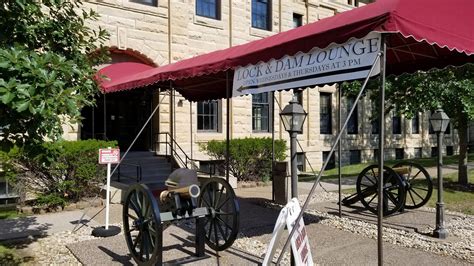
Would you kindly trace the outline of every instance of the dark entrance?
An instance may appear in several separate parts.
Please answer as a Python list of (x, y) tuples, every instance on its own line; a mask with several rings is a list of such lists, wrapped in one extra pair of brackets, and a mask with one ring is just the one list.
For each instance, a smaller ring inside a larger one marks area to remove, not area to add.
[[(151, 93), (147, 90), (135, 90), (131, 91), (124, 91), (104, 95), (102, 94), (96, 98), (96, 106), (93, 108), (88, 107), (83, 109), (82, 114), (84, 118), (81, 130), (81, 139), (89, 139), (93, 138), (98, 139), (117, 140), (120, 148), (124, 150), (128, 148), (151, 113), (152, 97)], [(132, 150), (150, 150), (152, 146), (151, 141), (151, 130), (152, 126), (150, 123), (144, 130), (132, 148)]]

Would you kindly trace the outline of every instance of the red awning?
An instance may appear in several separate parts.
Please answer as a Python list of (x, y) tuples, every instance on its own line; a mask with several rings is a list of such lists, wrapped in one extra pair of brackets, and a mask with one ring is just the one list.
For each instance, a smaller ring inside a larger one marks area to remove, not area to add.
[(307, 52), (315, 47), (324, 48), (333, 43), (343, 43), (352, 38), (361, 38), (372, 32), (387, 33), (387, 74), (397, 74), (461, 64), (474, 61), (474, 18), (474, 0), (378, 0), (377, 2), (358, 8), (285, 32), (245, 44), (209, 53), (161, 67), (130, 75), (103, 85), (104, 92), (111, 92), (147, 86), (154, 84), (167, 87), (171, 80), (174, 87), (185, 97), (190, 100), (218, 99), (226, 97), (226, 75), (231, 82), (235, 68), (273, 59), (279, 59), (286, 55), (293, 55), (299, 52)]
[(105, 67), (99, 70), (96, 76), (100, 82), (104, 92), (107, 92), (107, 89), (105, 89), (113, 83), (120, 82), (120, 80), (131, 76), (135, 74), (140, 73), (147, 70), (154, 69), (154, 67), (146, 64), (133, 62), (121, 62), (119, 63), (115, 63)]

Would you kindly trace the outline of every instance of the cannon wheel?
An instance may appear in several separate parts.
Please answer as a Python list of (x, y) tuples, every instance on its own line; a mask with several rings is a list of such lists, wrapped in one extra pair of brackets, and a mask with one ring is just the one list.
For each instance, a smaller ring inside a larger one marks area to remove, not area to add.
[(394, 168), (399, 167), (408, 167), (409, 169), (408, 173), (400, 176), (405, 180), (406, 194), (405, 207), (408, 209), (415, 209), (421, 207), (426, 204), (429, 200), (432, 194), (433, 188), (432, 178), (431, 177), (424, 167), (418, 164), (410, 162), (400, 162), (393, 166)]
[[(384, 187), (383, 192), (384, 202), (383, 206), (384, 210), (384, 216), (395, 213), (403, 207), (405, 198), (405, 186), (403, 180), (391, 168), (384, 166)], [(356, 184), (356, 188), (362, 204), (370, 211), (377, 215), (378, 201), (377, 193), (378, 189), (378, 165), (371, 165), (362, 170), (358, 177)]]
[(161, 251), (162, 247), (162, 232), (159, 207), (150, 189), (145, 184), (137, 184), (130, 188), (125, 200), (123, 210), (123, 221), (124, 233), (127, 245), (133, 259), (140, 265), (154, 265), (162, 261), (162, 255)]
[(209, 215), (206, 216), (204, 222), (206, 242), (209, 247), (217, 251), (221, 251), (231, 246), (237, 237), (239, 226), (239, 205), (234, 192), (232, 188), (227, 181), (221, 178), (210, 178), (201, 188), (201, 195), (199, 199), (199, 207), (207, 207), (209, 211)]

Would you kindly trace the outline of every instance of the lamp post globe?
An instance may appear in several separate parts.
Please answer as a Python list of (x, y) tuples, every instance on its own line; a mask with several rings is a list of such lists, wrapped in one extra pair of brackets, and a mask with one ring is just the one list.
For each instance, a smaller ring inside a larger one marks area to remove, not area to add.
[(445, 132), (449, 123), (449, 118), (445, 112), (441, 109), (437, 109), (430, 118), (430, 123), (434, 131), (437, 135), (438, 159), (437, 167), (438, 189), (438, 197), (436, 205), (436, 227), (433, 232), (433, 236), (438, 238), (443, 239), (447, 238), (448, 233), (444, 226), (444, 213), (443, 190), (442, 162), (442, 157), (443, 143), (442, 141), (444, 132)]
[(293, 97), (289, 104), (284, 107), (280, 114), (281, 119), (286, 131), (288, 131), (290, 135), (290, 144), (291, 166), (291, 198), (298, 197), (297, 188), (297, 171), (296, 148), (296, 138), (297, 134), (301, 134), (303, 130), (303, 125), (306, 118), (307, 114), (301, 105), (297, 101), (296, 97)]

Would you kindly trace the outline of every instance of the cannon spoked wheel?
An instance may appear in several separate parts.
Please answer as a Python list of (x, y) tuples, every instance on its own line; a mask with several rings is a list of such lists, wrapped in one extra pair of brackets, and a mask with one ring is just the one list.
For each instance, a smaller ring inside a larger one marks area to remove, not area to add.
[(221, 178), (212, 178), (201, 187), (201, 194), (199, 200), (199, 207), (208, 207), (209, 213), (204, 220), (205, 236), (207, 245), (214, 250), (221, 251), (231, 246), (235, 240), (237, 236), (239, 228), (239, 205), (234, 192), (228, 182)]
[[(405, 199), (405, 185), (401, 177), (390, 168), (385, 166), (384, 168), (383, 205), (383, 212), (384, 216), (395, 213), (403, 207)], [(370, 211), (377, 214), (378, 202), (378, 182), (379, 178), (378, 173), (378, 165), (370, 165), (361, 172), (357, 178), (356, 187), (358, 195), (360, 198), (363, 205)]]
[(408, 172), (400, 176), (405, 180), (406, 195), (405, 206), (408, 209), (413, 209), (421, 207), (426, 204), (429, 200), (431, 196), (433, 189), (433, 185), (432, 180), (429, 174), (425, 169), (425, 168), (418, 164), (409, 162), (401, 162), (393, 166), (393, 168), (402, 167), (408, 168)]
[(155, 265), (156, 262), (161, 260), (162, 231), (160, 217), (160, 213), (157, 202), (148, 187), (143, 184), (137, 184), (130, 188), (126, 197), (123, 210), (123, 223), (126, 242), (131, 255), (135, 261), (141, 265)]

